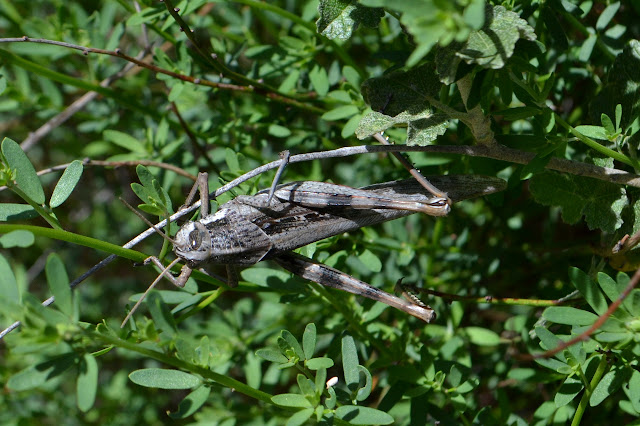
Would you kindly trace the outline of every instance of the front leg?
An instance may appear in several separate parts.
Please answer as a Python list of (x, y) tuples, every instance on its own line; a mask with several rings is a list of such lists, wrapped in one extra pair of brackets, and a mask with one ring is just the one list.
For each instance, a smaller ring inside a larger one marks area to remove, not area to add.
[(185, 265), (182, 268), (180, 275), (176, 279), (170, 272), (171, 268), (178, 263), (182, 259), (178, 258), (173, 261), (166, 267), (164, 267), (158, 258), (154, 256), (149, 256), (144, 262), (145, 266), (152, 262), (161, 269), (161, 272), (136, 303), (122, 322), (121, 327), (123, 327), (140, 305), (149, 293), (164, 276), (171, 281), (174, 285), (183, 288), (190, 275), (191, 275), (192, 269)]

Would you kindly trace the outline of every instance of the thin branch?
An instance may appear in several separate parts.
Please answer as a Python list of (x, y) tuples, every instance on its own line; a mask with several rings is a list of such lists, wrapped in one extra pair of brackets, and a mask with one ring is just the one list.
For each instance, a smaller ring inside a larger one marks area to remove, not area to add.
[[(20, 145), (24, 152), (31, 148), (54, 129), (58, 127), (96, 98), (100, 94), (95, 91), (89, 91), (72, 103), (60, 113), (53, 117), (41, 126), (34, 132), (30, 132), (28, 136)], [(127, 63), (121, 70), (98, 83), (102, 87), (107, 87), (124, 76), (136, 66), (131, 63)], [(137, 56), (142, 60), (148, 52), (144, 50)], [(142, 69), (140, 68), (133, 71), (133, 74), (137, 73)]]
[[(141, 165), (161, 168), (172, 171), (179, 175), (191, 180), (195, 182), (197, 177), (187, 172), (183, 169), (168, 163), (146, 160), (116, 161), (109, 161), (91, 160), (86, 157), (83, 161), (84, 166), (116, 167), (133, 166)], [(37, 172), (38, 176), (65, 170), (71, 163), (66, 163), (41, 170)], [(9, 188), (6, 186), (0, 186), (0, 192)]]
[[(428, 147), (387, 145), (364, 145), (360, 146), (340, 148), (335, 150), (294, 155), (289, 158), (289, 163), (295, 163), (321, 159), (336, 158), (369, 153), (392, 152), (438, 152), (492, 158), (513, 163), (526, 164), (534, 158), (535, 154), (511, 149), (503, 146), (426, 146)], [(598, 179), (614, 183), (640, 187), (640, 176), (620, 170), (608, 168), (556, 158), (552, 158), (546, 167), (555, 170)], [(215, 198), (244, 182), (269, 170), (279, 167), (282, 160), (277, 160), (259, 167), (237, 178), (210, 194), (210, 198)], [(72, 282), (72, 287), (76, 286), (94, 272), (105, 266), (115, 259), (116, 255), (111, 255)], [(122, 246), (127, 249), (133, 247), (151, 235), (155, 233), (154, 228), (149, 228)], [(201, 201), (197, 202), (173, 215), (168, 219), (172, 222), (190, 213), (199, 208)], [(16, 322), (0, 333), (0, 340), (12, 330), (19, 326), (21, 322)], [(168, 220), (164, 220), (155, 225), (159, 228), (166, 226)], [(53, 297), (43, 302), (43, 306), (47, 306), (54, 302)]]
[(179, 111), (177, 106), (175, 102), (171, 102), (171, 108), (174, 113), (178, 119), (179, 122), (191, 142), (191, 144), (200, 156), (204, 158), (208, 165), (209, 169), (213, 171), (219, 175), (220, 171), (213, 161), (209, 156), (206, 150), (199, 143), (197, 138), (190, 128), (187, 122), (183, 118)]
[(585, 331), (579, 335), (567, 341), (560, 344), (554, 348), (541, 353), (524, 355), (518, 356), (519, 359), (527, 361), (543, 358), (549, 358), (575, 344), (589, 339), (592, 334), (598, 330), (615, 311), (637, 285), (640, 280), (640, 269), (638, 269), (623, 292), (619, 296), (599, 318)]
[(255, 93), (281, 103), (297, 107), (301, 109), (320, 114), (325, 112), (323, 109), (310, 105), (288, 96), (278, 93), (274, 90), (269, 90), (256, 82), (254, 84), (245, 86), (234, 84), (210, 81), (209, 80), (177, 73), (137, 59), (124, 53), (118, 48), (112, 51), (108, 50), (88, 47), (53, 40), (33, 38), (25, 36), (18, 38), (0, 38), (0, 43), (27, 42), (49, 44), (82, 51), (85, 56), (91, 53), (101, 54), (121, 58), (141, 67), (148, 69), (156, 73), (164, 74), (183, 81), (198, 85), (224, 90), (228, 90), (242, 92)]
[(465, 296), (446, 293), (426, 288), (420, 288), (409, 285), (403, 285), (413, 292), (427, 294), (451, 301), (461, 301), (473, 303), (483, 303), (497, 305), (517, 305), (526, 306), (547, 307), (567, 304), (576, 301), (564, 298), (554, 300), (510, 298), (501, 298), (490, 296)]

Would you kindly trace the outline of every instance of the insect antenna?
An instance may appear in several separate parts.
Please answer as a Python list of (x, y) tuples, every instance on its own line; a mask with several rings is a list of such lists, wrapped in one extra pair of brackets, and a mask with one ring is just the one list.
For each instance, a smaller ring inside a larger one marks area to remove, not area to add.
[(121, 328), (123, 328), (128, 320), (130, 319), (133, 314), (146, 297), (147, 295), (170, 269), (182, 259), (176, 258), (166, 267), (162, 271), (136, 303), (126, 316), (121, 325)]
[(119, 197), (120, 201), (135, 214), (149, 226), (152, 228), (166, 240), (170, 242), (171, 244), (175, 245), (175, 240), (174, 240), (164, 233), (159, 229), (139, 212), (121, 197)]

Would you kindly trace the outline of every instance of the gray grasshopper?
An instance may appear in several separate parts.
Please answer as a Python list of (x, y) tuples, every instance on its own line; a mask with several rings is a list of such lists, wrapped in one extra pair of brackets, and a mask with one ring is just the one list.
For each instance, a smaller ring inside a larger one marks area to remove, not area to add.
[[(357, 189), (345, 186), (319, 182), (303, 181), (278, 185), (274, 191), (264, 190), (252, 196), (239, 196), (223, 205), (213, 214), (208, 213), (207, 174), (200, 173), (198, 180), (201, 198), (201, 219), (183, 224), (172, 241), (177, 259), (165, 269), (156, 258), (149, 258), (164, 271), (150, 288), (164, 275), (176, 285), (182, 287), (194, 269), (202, 269), (211, 264), (227, 264), (229, 286), (237, 284), (233, 267), (253, 265), (262, 260), (272, 259), (291, 272), (318, 283), (373, 299), (402, 310), (427, 322), (435, 317), (434, 311), (411, 296), (409, 302), (387, 293), (332, 268), (290, 252), (310, 243), (366, 226), (373, 225), (419, 212), (434, 216), (445, 216), (450, 210), (449, 203), (486, 195), (503, 190), (507, 185), (502, 179), (475, 175), (428, 176), (431, 183), (446, 192), (449, 198), (432, 195), (415, 180), (402, 180), (373, 185)], [(177, 278), (167, 272), (180, 259), (186, 262)], [(195, 185), (186, 202), (195, 196)]]

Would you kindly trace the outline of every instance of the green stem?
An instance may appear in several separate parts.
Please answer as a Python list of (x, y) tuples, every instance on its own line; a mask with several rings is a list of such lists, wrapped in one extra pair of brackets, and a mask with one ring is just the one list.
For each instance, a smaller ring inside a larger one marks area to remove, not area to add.
[(57, 219), (52, 213), (48, 211), (42, 206), (36, 203), (19, 188), (15, 185), (7, 182), (9, 188), (20, 197), (33, 207), (35, 211), (55, 229), (57, 230), (61, 230), (63, 229), (61, 225)]
[(27, 230), (35, 235), (68, 242), (114, 254), (121, 257), (140, 262), (144, 261), (149, 255), (133, 250), (124, 248), (120, 246), (89, 237), (62, 230), (29, 225), (15, 224), (0, 224), (0, 234), (5, 234), (12, 231), (19, 230)]
[(606, 356), (602, 356), (600, 362), (594, 375), (591, 381), (587, 387), (585, 387), (585, 391), (583, 395), (577, 408), (572, 421), (571, 426), (577, 426), (579, 425), (588, 405), (592, 392), (595, 388), (602, 378), (608, 366), (608, 364)]
[(611, 149), (610, 149), (587, 137), (578, 131), (562, 119), (558, 114), (554, 113), (555, 120), (570, 133), (586, 145), (602, 154), (610, 157), (614, 159), (635, 168), (634, 162), (629, 157)]
[[(214, 372), (207, 368), (186, 362), (177, 358), (169, 356), (161, 352), (143, 347), (142, 346), (117, 337), (109, 330), (109, 334), (98, 332), (90, 332), (89, 336), (108, 344), (135, 352), (177, 368), (197, 374), (209, 380), (253, 398), (267, 403), (274, 404), (271, 400), (272, 395), (253, 388), (241, 382), (226, 376)], [(98, 326), (100, 328), (105, 326)]]

